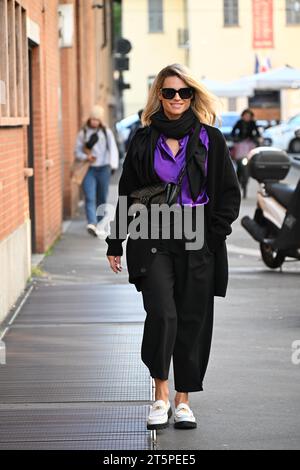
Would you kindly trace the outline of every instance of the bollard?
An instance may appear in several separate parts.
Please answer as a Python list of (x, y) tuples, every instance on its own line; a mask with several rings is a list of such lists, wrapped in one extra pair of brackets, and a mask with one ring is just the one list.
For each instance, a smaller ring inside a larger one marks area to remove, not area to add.
[(6, 349), (4, 341), (0, 340), (0, 364), (6, 364)]

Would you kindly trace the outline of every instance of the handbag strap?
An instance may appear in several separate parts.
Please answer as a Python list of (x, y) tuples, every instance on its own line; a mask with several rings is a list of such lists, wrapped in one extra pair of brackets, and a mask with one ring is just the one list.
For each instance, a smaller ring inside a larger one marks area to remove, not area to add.
[(180, 170), (178, 178), (177, 183), (178, 184), (181, 186), (183, 178), (184, 175), (187, 169), (187, 165), (191, 159), (192, 157), (191, 155), (190, 157), (187, 161), (186, 159), (185, 162), (181, 170)]
[(181, 204), (182, 206), (182, 183), (184, 174), (186, 173), (187, 167), (188, 162), (190, 161), (192, 157), (190, 157), (187, 161), (186, 159), (184, 165), (180, 171), (179, 176), (177, 182), (177, 186), (179, 186), (179, 191)]

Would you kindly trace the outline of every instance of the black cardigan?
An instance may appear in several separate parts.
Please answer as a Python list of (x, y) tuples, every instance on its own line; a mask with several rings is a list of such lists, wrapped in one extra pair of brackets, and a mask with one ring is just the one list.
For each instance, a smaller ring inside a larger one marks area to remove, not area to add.
[[(238, 216), (241, 200), (241, 195), (238, 181), (223, 134), (216, 128), (206, 124), (202, 124), (207, 131), (209, 139), (207, 190), (209, 201), (205, 206), (205, 213), (208, 233), (207, 244), (216, 256), (215, 295), (225, 297), (228, 280), (228, 264), (225, 240), (232, 230), (231, 225)], [(153, 153), (153, 144), (149, 127), (145, 127), (138, 130), (131, 142), (123, 164), (123, 168), (118, 187), (118, 194), (128, 196), (128, 208), (131, 204), (129, 195), (132, 191), (146, 185), (161, 181), (154, 170)], [(134, 283), (139, 291), (139, 277), (144, 276), (152, 263), (154, 248), (157, 244), (157, 240), (149, 239), (141, 239), (133, 240), (129, 237), (127, 243), (127, 264), (129, 275), (129, 282)], [(111, 239), (109, 235), (106, 239), (108, 246), (107, 255), (119, 256), (123, 255), (122, 243), (126, 238)], [(110, 223), (115, 225), (117, 235), (118, 233), (119, 200), (118, 200), (114, 221)], [(132, 220), (132, 216), (128, 216), (127, 224)]]

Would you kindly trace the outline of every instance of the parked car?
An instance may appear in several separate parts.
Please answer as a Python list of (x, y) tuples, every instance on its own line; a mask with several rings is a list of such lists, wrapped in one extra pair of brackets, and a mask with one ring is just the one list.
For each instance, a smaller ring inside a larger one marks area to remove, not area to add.
[(220, 130), (223, 134), (226, 140), (228, 148), (230, 149), (232, 148), (234, 144), (231, 136), (231, 132), (233, 128), (236, 123), (240, 118), (240, 113), (232, 111), (233, 112), (226, 112), (222, 113), (219, 117), (221, 121), (220, 125), (217, 119), (216, 125)]
[[(294, 152), (295, 153), (300, 154), (300, 128), (296, 130), (294, 134), (294, 138), (292, 140), (290, 144), (290, 148), (291, 146)], [(298, 159), (300, 158), (298, 157), (294, 157)]]
[(256, 123), (262, 135), (266, 129), (267, 129), (280, 123), (279, 121), (273, 120), (266, 120), (260, 119), (262, 120), (256, 120)]
[(291, 153), (299, 153), (299, 140), (295, 138), (295, 133), (300, 127), (300, 114), (297, 114), (287, 121), (280, 124), (272, 127), (265, 130), (263, 134), (264, 141), (264, 145), (276, 147)]

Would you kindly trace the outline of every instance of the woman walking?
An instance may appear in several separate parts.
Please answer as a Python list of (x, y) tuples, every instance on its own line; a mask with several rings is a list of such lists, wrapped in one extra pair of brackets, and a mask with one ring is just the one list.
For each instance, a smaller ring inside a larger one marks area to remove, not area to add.
[(256, 147), (258, 143), (262, 140), (260, 132), (256, 124), (253, 111), (247, 107), (241, 114), (241, 118), (237, 121), (232, 130), (231, 135), (235, 143), (234, 150), (234, 156), (235, 160), (239, 160), (246, 156), (252, 149)]
[[(196, 419), (189, 405), (189, 392), (203, 391), (203, 381), (208, 362), (212, 336), (214, 296), (225, 297), (228, 278), (227, 254), (225, 240), (232, 230), (230, 225), (238, 216), (241, 197), (238, 182), (224, 137), (218, 129), (212, 126), (215, 120), (214, 98), (191, 74), (183, 65), (175, 64), (161, 70), (153, 83), (142, 117), (143, 127), (138, 130), (131, 142), (125, 159), (119, 185), (119, 196), (127, 196), (129, 207), (132, 202), (131, 194), (134, 190), (159, 182), (176, 182), (181, 171), (187, 163), (177, 204), (180, 208), (189, 207), (192, 214), (193, 229), (197, 220), (196, 211), (204, 208), (204, 227), (196, 227), (196, 233), (204, 230), (204, 245), (199, 249), (186, 249), (186, 237), (176, 238), (134, 238), (128, 237), (126, 251), (129, 280), (142, 294), (146, 317), (141, 352), (142, 358), (155, 382), (155, 401), (151, 407), (147, 422), (148, 429), (160, 429), (167, 426), (172, 413), (169, 398), (168, 376), (171, 358), (173, 358), (174, 379), (176, 392), (175, 399), (174, 425), (178, 428), (196, 428)], [(119, 199), (114, 220), (111, 225), (114, 229), (106, 239), (108, 245), (107, 256), (111, 269), (116, 273), (121, 271), (122, 242), (126, 239), (120, 229), (121, 204)], [(130, 214), (127, 218), (127, 227), (134, 218)]]
[(117, 147), (114, 136), (111, 130), (104, 125), (104, 111), (101, 106), (95, 105), (92, 109), (87, 122), (79, 132), (77, 137), (75, 149), (75, 155), (78, 160), (86, 160), (91, 164), (83, 180), (82, 185), (85, 198), (85, 209), (87, 220), (87, 232), (96, 237), (101, 233), (96, 225), (105, 217), (102, 213), (97, 214), (97, 208), (102, 204), (106, 204), (111, 173), (117, 169), (119, 165), (119, 156)]
[(234, 146), (232, 150), (232, 156), (237, 176), (245, 199), (247, 196), (247, 191), (249, 176), (249, 172), (247, 164), (247, 157), (248, 153), (262, 142), (262, 137), (254, 119), (254, 112), (248, 108), (241, 113), (241, 118), (237, 121), (232, 130), (231, 135), (234, 142)]

